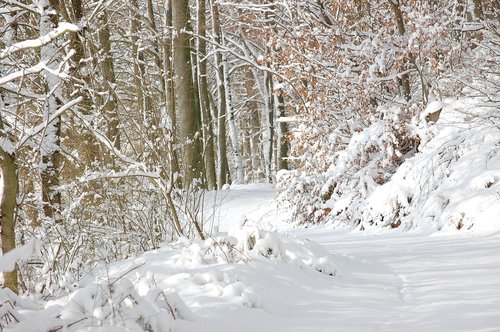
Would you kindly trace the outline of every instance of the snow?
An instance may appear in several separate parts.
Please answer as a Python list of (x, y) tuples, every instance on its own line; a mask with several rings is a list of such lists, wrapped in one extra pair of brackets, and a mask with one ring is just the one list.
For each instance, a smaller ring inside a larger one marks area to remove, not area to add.
[(297, 122), (298, 120), (296, 116), (281, 116), (276, 119), (276, 122), (281, 123), (290, 123)]
[[(378, 232), (396, 228), (403, 232), (468, 231), (476, 234), (494, 232), (500, 228), (500, 151), (499, 147), (500, 121), (493, 108), (482, 100), (462, 98), (430, 102), (426, 109), (414, 115), (410, 124), (404, 127), (392, 127), (390, 119), (398, 116), (396, 109), (381, 109), (385, 120), (375, 120), (351, 136), (345, 146), (339, 148), (335, 134), (331, 132), (328, 145), (311, 145), (305, 156), (317, 154), (311, 163), (298, 170), (282, 171), (277, 174), (277, 182), (281, 189), (280, 200), (290, 204), (295, 221), (302, 224), (327, 223), (338, 228), (356, 228)], [(318, 170), (317, 163), (323, 166), (326, 171)], [(401, 142), (408, 142), (405, 148)], [(397, 151), (402, 145), (403, 151)]]
[(361, 331), (496, 331), (500, 325), (500, 254), (500, 231), (482, 235), (461, 232), (447, 233), (409, 233), (395, 232), (377, 236), (372, 233), (334, 230), (325, 226), (291, 230), (284, 222), (288, 216), (286, 207), (278, 206), (274, 199), (277, 193), (270, 185), (238, 185), (226, 190), (212, 193), (205, 198), (213, 203), (210, 209), (220, 219), (218, 231), (205, 241), (183, 239), (135, 258), (97, 267), (69, 291), (68, 295), (44, 301), (38, 299), (35, 305), (4, 290), (0, 295), (14, 304), (14, 308), (6, 307), (20, 322), (10, 326), (15, 331), (45, 331), (59, 327), (67, 331), (141, 331), (147, 329), (157, 331)]
[(29, 68), (23, 69), (12, 73), (5, 76), (0, 79), (0, 85), (4, 85), (13, 80), (17, 79), (22, 78), (26, 75), (31, 74), (38, 73), (45, 69), (46, 68), (46, 64), (41, 62), (36, 65)]
[(417, 131), (422, 141), (419, 151), (415, 156), (406, 160), (387, 183), (374, 189), (372, 194), (368, 197), (368, 204), (365, 216), (378, 222), (383, 218), (386, 223), (391, 221), (391, 216), (397, 214), (403, 228), (433, 231), (437, 229), (451, 231), (458, 229), (473, 230), (475, 234), (481, 233), (496, 232), (500, 227), (500, 202), (498, 194), (500, 186), (500, 159), (498, 139), (500, 132), (496, 119), (488, 117), (489, 110), (478, 106), (471, 100), (446, 100), (442, 102), (431, 102), (421, 116), (422, 121), (429, 114), (442, 110), (438, 122), (429, 124), (424, 121), (420, 122)]
[(60, 22), (58, 27), (47, 33), (47, 34), (35, 39), (22, 41), (8, 47), (0, 52), (0, 59), (3, 59), (19, 51), (29, 48), (37, 48), (47, 44), (56, 39), (63, 34), (67, 32), (77, 32), (81, 30), (77, 25), (66, 22)]
[[(481, 237), (460, 234), (408, 235), (399, 234), (378, 236), (361, 234), (331, 233), (321, 229), (307, 235), (312, 239), (316, 240), (335, 253), (341, 253), (346, 259), (344, 266), (337, 258), (338, 271), (353, 271), (353, 262), (366, 271), (360, 273), (378, 292), (386, 285), (386, 291), (375, 300), (375, 305), (388, 313), (385, 321), (379, 320), (380, 325), (372, 324), (365, 318), (360, 317), (356, 328), (340, 330), (421, 331), (496, 331), (500, 325), (500, 281), (495, 277), (500, 271), (500, 251), (499, 234)], [(359, 293), (348, 300), (353, 305), (362, 301), (363, 293), (371, 286), (363, 285), (358, 288)], [(376, 308), (367, 308), (365, 315), (376, 314)]]
[[(17, 262), (28, 258), (35, 254), (38, 250), (40, 244), (38, 240), (32, 238), (29, 242), (24, 245), (19, 246), (0, 257), (0, 271), (5, 272), (9, 272), (13, 270)], [(2, 193), (0, 191), (0, 199)]]
[(0, 137), (0, 149), (2, 149), (5, 153), (12, 154), (15, 152), (15, 147), (11, 140), (7, 137), (4, 136)]

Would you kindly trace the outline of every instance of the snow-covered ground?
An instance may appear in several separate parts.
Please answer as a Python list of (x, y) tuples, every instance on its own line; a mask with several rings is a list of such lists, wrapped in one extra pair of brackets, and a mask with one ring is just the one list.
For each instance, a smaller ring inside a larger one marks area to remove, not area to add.
[[(334, 234), (319, 229), (306, 235), (311, 239), (319, 242), (334, 254), (340, 274), (334, 282), (333, 289), (325, 290), (331, 297), (331, 322), (342, 331), (500, 331), (500, 234), (482, 237), (466, 236), (461, 234), (432, 236), (424, 235), (389, 235), (373, 236), (362, 234)], [(339, 310), (343, 306), (345, 310)]]
[(64, 327), (70, 331), (140, 331), (146, 329), (158, 331), (360, 331), (500, 331), (500, 233), (480, 236), (465, 232), (422, 234), (404, 234), (392, 232), (376, 235), (366, 233), (332, 230), (327, 228), (291, 229), (283, 221), (288, 217), (286, 208), (278, 208), (272, 201), (277, 192), (268, 185), (237, 186), (217, 194), (217, 199), (208, 196), (206, 215), (217, 214), (217, 226), (207, 220), (206, 227), (218, 226), (218, 233), (206, 241), (182, 241), (128, 260), (101, 267), (92, 272), (67, 296), (34, 305), (19, 302), (15, 312), (20, 323), (9, 325), (15, 331), (45, 331)]
[[(308, 239), (318, 243), (328, 250), (335, 265), (336, 273), (334, 277), (328, 277), (321, 274), (291, 271), (270, 265), (261, 270), (262, 276), (253, 286), (257, 296), (261, 297), (262, 307), (250, 314), (228, 315), (224, 310), (205, 316), (215, 322), (213, 330), (262, 331), (484, 331), (500, 331), (500, 236), (500, 232), (486, 236), (477, 236), (470, 232), (457, 232), (426, 234), (405, 234), (395, 231), (377, 235), (359, 232), (335, 231), (323, 227), (290, 230), (282, 221), (288, 217), (286, 209), (276, 207), (270, 202), (275, 194), (273, 188), (262, 186), (237, 188), (228, 193), (228, 208), (222, 208), (221, 230), (231, 229), (242, 214), (263, 229), (275, 227), (288, 238)], [(203, 325), (200, 330), (206, 330), (208, 325)], [(198, 311), (203, 317), (203, 310)]]

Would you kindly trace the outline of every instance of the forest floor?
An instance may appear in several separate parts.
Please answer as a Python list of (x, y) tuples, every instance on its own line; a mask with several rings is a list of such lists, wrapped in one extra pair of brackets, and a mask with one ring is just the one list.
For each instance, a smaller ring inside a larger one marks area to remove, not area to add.
[(500, 331), (500, 242), (500, 232), (486, 236), (477, 236), (473, 233), (459, 232), (450, 233), (412, 234), (395, 231), (378, 234), (359, 232), (337, 231), (324, 227), (291, 230), (287, 224), (281, 223), (287, 217), (281, 208), (273, 211), (272, 196), (276, 193), (270, 188), (260, 187), (232, 191), (222, 217), (223, 229), (232, 227), (231, 222), (237, 211), (267, 227), (274, 224), (276, 228), (289, 237), (305, 238), (319, 243), (331, 253), (337, 271), (335, 277), (311, 276), (296, 278), (278, 270), (268, 273), (274, 279), (253, 286), (262, 297), (263, 306), (248, 315), (233, 315), (226, 311), (211, 312), (205, 316), (203, 308), (196, 311), (214, 323), (214, 332), (219, 325), (226, 331), (449, 331)]
[[(12, 327), (18, 331), (46, 331), (65, 325), (68, 331), (140, 331), (145, 328), (155, 331), (206, 332), (237, 331), (241, 332), (288, 331), (500, 331), (500, 233), (479, 236), (467, 232), (419, 234), (401, 233), (395, 230), (378, 234), (333, 229), (328, 227), (292, 228), (284, 222), (289, 216), (286, 208), (277, 206), (273, 199), (277, 192), (269, 185), (237, 186), (207, 197), (206, 228), (217, 232), (219, 244), (206, 246), (203, 242), (181, 241), (124, 261), (98, 267), (84, 279), (73, 293), (47, 302), (38, 309), (18, 310), (23, 320)], [(224, 252), (221, 244), (226, 234), (247, 241), (251, 232), (260, 232), (253, 250), (236, 246), (238, 250)], [(160, 310), (153, 305), (163, 298), (168, 304)], [(174, 314), (166, 314), (173, 307)]]

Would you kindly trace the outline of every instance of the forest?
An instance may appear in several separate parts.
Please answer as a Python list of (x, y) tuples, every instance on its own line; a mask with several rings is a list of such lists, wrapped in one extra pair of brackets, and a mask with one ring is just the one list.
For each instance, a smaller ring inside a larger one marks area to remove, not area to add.
[[(246, 233), (243, 248), (228, 238), (218, 239), (221, 208), (217, 200), (248, 184), (258, 189), (264, 183), (275, 189), (277, 206), (286, 210), (286, 225), (303, 229), (320, 225), (360, 232), (392, 231), (401, 233), (424, 230), (470, 232), (500, 229), (500, 2), (496, 0), (110, 0), (0, 0), (0, 80), (1, 268), (5, 293), (0, 293), (0, 329), (23, 321), (20, 307), (31, 308), (26, 302), (61, 297), (100, 267), (179, 243), (209, 243), (205, 255), (220, 250), (228, 263), (252, 260), (251, 253), (263, 246), (260, 256), (277, 258), (275, 243), (281, 243), (283, 261), (290, 262), (289, 250), (308, 247), (308, 243), (296, 244), (261, 230), (253, 235)], [(160, 291), (150, 305), (169, 312), (174, 319), (190, 316), (179, 302)], [(142, 316), (133, 320), (135, 325), (122, 325), (128, 330), (170, 331), (171, 322), (149, 321)], [(73, 330), (83, 317), (56, 322), (41, 331)], [(334, 269), (303, 257), (300, 264), (333, 276)], [(137, 303), (145, 300), (122, 285), (120, 291)], [(100, 322), (113, 321), (110, 313), (94, 314)], [(108, 295), (118, 308), (123, 302)], [(163, 307), (156, 302), (162, 293)]]

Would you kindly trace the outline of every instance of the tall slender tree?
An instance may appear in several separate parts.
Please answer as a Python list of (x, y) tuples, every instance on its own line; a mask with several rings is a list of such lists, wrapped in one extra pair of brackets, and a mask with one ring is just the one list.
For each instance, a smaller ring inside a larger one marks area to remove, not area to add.
[(217, 106), (217, 129), (218, 127), (217, 136), (218, 158), (218, 189), (222, 188), (223, 185), (231, 182), (231, 178), (227, 156), (227, 131), (226, 127), (227, 117), (227, 95), (226, 86), (224, 83), (224, 71), (222, 50), (220, 48), (224, 44), (223, 39), (220, 16), (218, 0), (211, 0), (212, 26), (213, 31), (216, 44), (219, 46), (215, 53), (216, 86), (217, 86), (218, 101)]
[(206, 40), (207, 36), (206, 31), (206, 0), (198, 0), (198, 13), (197, 17), (198, 23), (197, 27), (198, 39), (197, 61), (198, 69), (198, 81), (199, 101), (202, 118), (202, 124), (204, 144), (204, 162), (206, 178), (206, 184), (208, 189), (215, 189), (217, 185), (216, 171), (215, 166), (215, 152), (213, 126), (209, 100), (209, 88), (207, 80), (207, 45)]
[[(41, 146), (42, 164), (41, 173), (42, 183), (43, 209), (46, 217), (52, 219), (57, 223), (61, 223), (61, 193), (59, 189), (60, 179), (61, 155), (60, 151), (61, 145), (61, 119), (59, 116), (50, 123), (49, 120), (63, 104), (63, 94), (61, 79), (55, 74), (47, 71), (44, 73), (47, 99), (44, 106), (43, 117), (48, 124), (44, 131), (44, 135)], [(41, 0), (40, 3), (42, 9), (40, 17), (40, 35), (46, 35), (58, 26), (59, 16), (57, 13), (59, 6), (58, 0)], [(50, 68), (57, 72), (59, 65), (59, 58), (57, 54), (59, 47), (56, 42), (43, 45), (40, 49), (40, 59)]]
[[(2, 191), (0, 206), (1, 213), (0, 226), (2, 249), (2, 256), (15, 248), (16, 244), (15, 227), (15, 217), (16, 201), (18, 190), (18, 180), (15, 154), (12, 143), (6, 130), (0, 113), (0, 171)], [(4, 286), (10, 289), (16, 293), (18, 292), (17, 271), (17, 265), (13, 271), (3, 271)]]
[(192, 31), (189, 21), (189, 5), (188, 0), (172, 0), (172, 12), (174, 33), (173, 48), (174, 87), (176, 92), (176, 107), (179, 117), (179, 130), (180, 144), (182, 144), (182, 166), (183, 184), (186, 188), (192, 185), (193, 180), (202, 178), (202, 154), (200, 126), (201, 122), (201, 117), (199, 113), (199, 109), (196, 104), (196, 94), (192, 71), (190, 33)]

